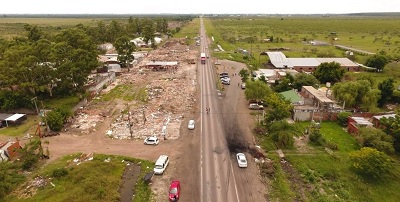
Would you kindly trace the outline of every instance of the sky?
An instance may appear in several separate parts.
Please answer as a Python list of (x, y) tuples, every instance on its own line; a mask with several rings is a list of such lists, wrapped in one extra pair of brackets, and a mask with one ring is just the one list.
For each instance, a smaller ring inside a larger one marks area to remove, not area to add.
[(285, 0), (240, 0), (175, 0), (81, 0), (2, 0), (0, 7), (0, 14), (157, 14), (161, 13), (182, 14), (280, 14), (339, 14), (369, 12), (400, 12), (400, 0)]

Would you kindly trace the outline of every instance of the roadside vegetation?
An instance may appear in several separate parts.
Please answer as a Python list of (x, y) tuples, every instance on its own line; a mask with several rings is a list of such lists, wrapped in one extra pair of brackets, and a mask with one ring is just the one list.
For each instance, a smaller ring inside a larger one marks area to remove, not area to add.
[[(119, 188), (122, 183), (122, 176), (128, 163), (140, 166), (140, 172), (135, 187), (133, 187), (135, 196), (132, 201), (150, 201), (151, 190), (148, 184), (143, 181), (143, 176), (152, 170), (153, 166), (152, 162), (125, 157), (119, 156), (114, 156), (95, 154), (92, 160), (82, 159), (76, 163), (73, 159), (79, 159), (83, 154), (73, 154), (62, 158), (52, 163), (47, 165), (41, 169), (35, 170), (17, 183), (22, 185), (12, 194), (4, 198), (5, 201), (74, 201), (78, 199), (81, 201), (116, 201), (120, 200)], [(27, 188), (28, 184), (32, 186), (32, 181), (38, 181), (42, 179), (43, 184), (37, 187), (33, 187)]]

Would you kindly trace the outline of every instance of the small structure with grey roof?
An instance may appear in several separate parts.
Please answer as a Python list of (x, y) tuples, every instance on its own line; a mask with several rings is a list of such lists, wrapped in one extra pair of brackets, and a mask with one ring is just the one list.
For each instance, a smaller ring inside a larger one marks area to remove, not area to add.
[(348, 120), (348, 124), (347, 129), (348, 133), (350, 133), (354, 134), (358, 133), (360, 127), (373, 127), (373, 124), (365, 118), (363, 117), (349, 117)]
[(388, 118), (386, 119), (393, 118), (394, 118), (398, 115), (394, 114), (384, 114), (386, 115), (382, 115), (374, 116), (372, 118), (372, 122), (374, 126), (375, 127), (379, 128), (380, 126), (380, 120), (383, 118)]
[(326, 92), (323, 92), (316, 89), (312, 86), (303, 86), (301, 90), (301, 95), (303, 96), (305, 104), (310, 104), (317, 107), (318, 108), (324, 110), (328, 110), (332, 108), (334, 104), (334, 101), (333, 101), (326, 96)]

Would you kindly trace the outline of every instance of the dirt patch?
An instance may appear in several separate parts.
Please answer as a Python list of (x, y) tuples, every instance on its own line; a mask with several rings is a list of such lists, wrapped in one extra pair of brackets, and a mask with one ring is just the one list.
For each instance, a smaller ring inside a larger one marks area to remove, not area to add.
[(119, 192), (120, 190), (120, 201), (123, 202), (131, 202), (134, 195), (134, 187), (139, 176), (140, 172), (140, 166), (130, 163), (129, 162), (125, 168), (122, 178), (122, 182)]

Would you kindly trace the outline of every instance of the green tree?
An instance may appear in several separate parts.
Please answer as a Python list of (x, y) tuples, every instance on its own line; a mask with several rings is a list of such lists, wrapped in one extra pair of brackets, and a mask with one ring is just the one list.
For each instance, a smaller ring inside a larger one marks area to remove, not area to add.
[(21, 159), (23, 164), (22, 165), (23, 169), (28, 170), (36, 166), (39, 160), (43, 155), (43, 150), (41, 140), (38, 138), (33, 138), (21, 149), (20, 150)]
[(130, 70), (129, 64), (134, 60), (134, 56), (132, 54), (136, 49), (136, 47), (134, 43), (129, 41), (131, 40), (127, 37), (121, 37), (116, 40), (115, 47), (117, 51), (118, 55), (118, 59), (123, 67), (128, 67), (128, 73)]
[(377, 179), (382, 178), (384, 175), (389, 173), (393, 167), (393, 162), (388, 155), (373, 148), (368, 147), (364, 147), (357, 151), (353, 152), (349, 154), (350, 156), (351, 168), (357, 173), (366, 178), (370, 178)]
[(264, 99), (267, 95), (272, 93), (271, 89), (269, 88), (267, 84), (259, 80), (254, 80), (256, 81), (249, 81), (246, 83), (245, 96), (247, 100), (256, 100), (258, 101)]
[(33, 41), (37, 41), (42, 38), (43, 33), (42, 32), (38, 27), (37, 25), (25, 25), (24, 28), (27, 32), (28, 30), (28, 40)]
[(363, 127), (359, 129), (359, 135), (357, 139), (360, 144), (361, 145), (365, 147), (371, 147), (376, 149), (379, 151), (384, 152), (388, 154), (390, 154), (394, 153), (393, 141), (394, 143), (393, 137), (388, 135), (381, 130), (380, 129)]
[(287, 118), (290, 117), (293, 107), (290, 102), (291, 101), (286, 100), (281, 96), (277, 93), (271, 93), (266, 97), (266, 101), (268, 104), (268, 109), (270, 109), (266, 111), (265, 120), (263, 120), (267, 123), (271, 123), (275, 121), (279, 121)]
[(383, 71), (385, 65), (389, 62), (387, 58), (383, 55), (373, 55), (368, 58), (367, 59), (365, 65), (369, 67), (373, 67), (377, 69), (379, 72)]
[(350, 112), (340, 112), (339, 114), (338, 112), (337, 119), (338, 120), (336, 120), (339, 125), (345, 127), (347, 127), (348, 123), (348, 119), (350, 115), (351, 116), (352, 113)]
[(294, 77), (289, 74), (287, 74), (284, 78), (275, 81), (275, 86), (273, 88), (275, 92), (282, 92), (287, 91), (292, 89), (292, 84), (294, 80)]
[(243, 70), (242, 68), (239, 72), (239, 74), (241, 77), (242, 82), (246, 82), (248, 79), (250, 75), (249, 71), (248, 70), (243, 68)]
[(329, 62), (331, 63), (324, 62), (326, 63), (321, 63), (313, 73), (314, 76), (323, 84), (327, 82), (335, 83), (339, 81), (343, 78), (345, 71), (340, 65), (341, 64), (334, 62)]
[(372, 84), (367, 80), (357, 80), (359, 81), (354, 81), (339, 83), (335, 84), (332, 89), (333, 90), (333, 94), (338, 101), (344, 102), (346, 107), (360, 107), (365, 110), (368, 110), (376, 105), (378, 99), (380, 95), (378, 90), (372, 88)]
[(292, 85), (294, 89), (301, 90), (302, 86), (309, 86), (318, 87), (316, 86), (320, 83), (319, 82), (315, 76), (311, 74), (301, 73), (297, 74), (296, 74), (293, 80), (293, 84)]
[(63, 127), (64, 122), (64, 118), (62, 114), (59, 111), (53, 110), (49, 112), (48, 112), (46, 116), (47, 123), (50, 129), (54, 131), (60, 131)]
[(390, 101), (393, 95), (394, 87), (394, 80), (391, 78), (384, 80), (383, 82), (378, 84), (378, 88), (381, 92), (381, 96), (379, 100), (378, 101), (378, 105), (379, 107), (383, 107), (388, 101)]
[(390, 118), (384, 117), (380, 119), (380, 124), (384, 132), (394, 138), (394, 149), (398, 152), (400, 152), (400, 117), (398, 114), (394, 117), (388, 117)]
[(146, 18), (146, 19), (143, 20), (143, 30), (142, 34), (144, 39), (144, 41), (147, 45), (149, 42), (150, 41), (153, 46), (154, 44), (154, 35), (155, 31), (154, 22), (151, 20)]
[(295, 135), (299, 132), (293, 124), (289, 124), (286, 120), (282, 120), (271, 123), (268, 127), (268, 133), (279, 148), (292, 148), (294, 144), (294, 135)]

